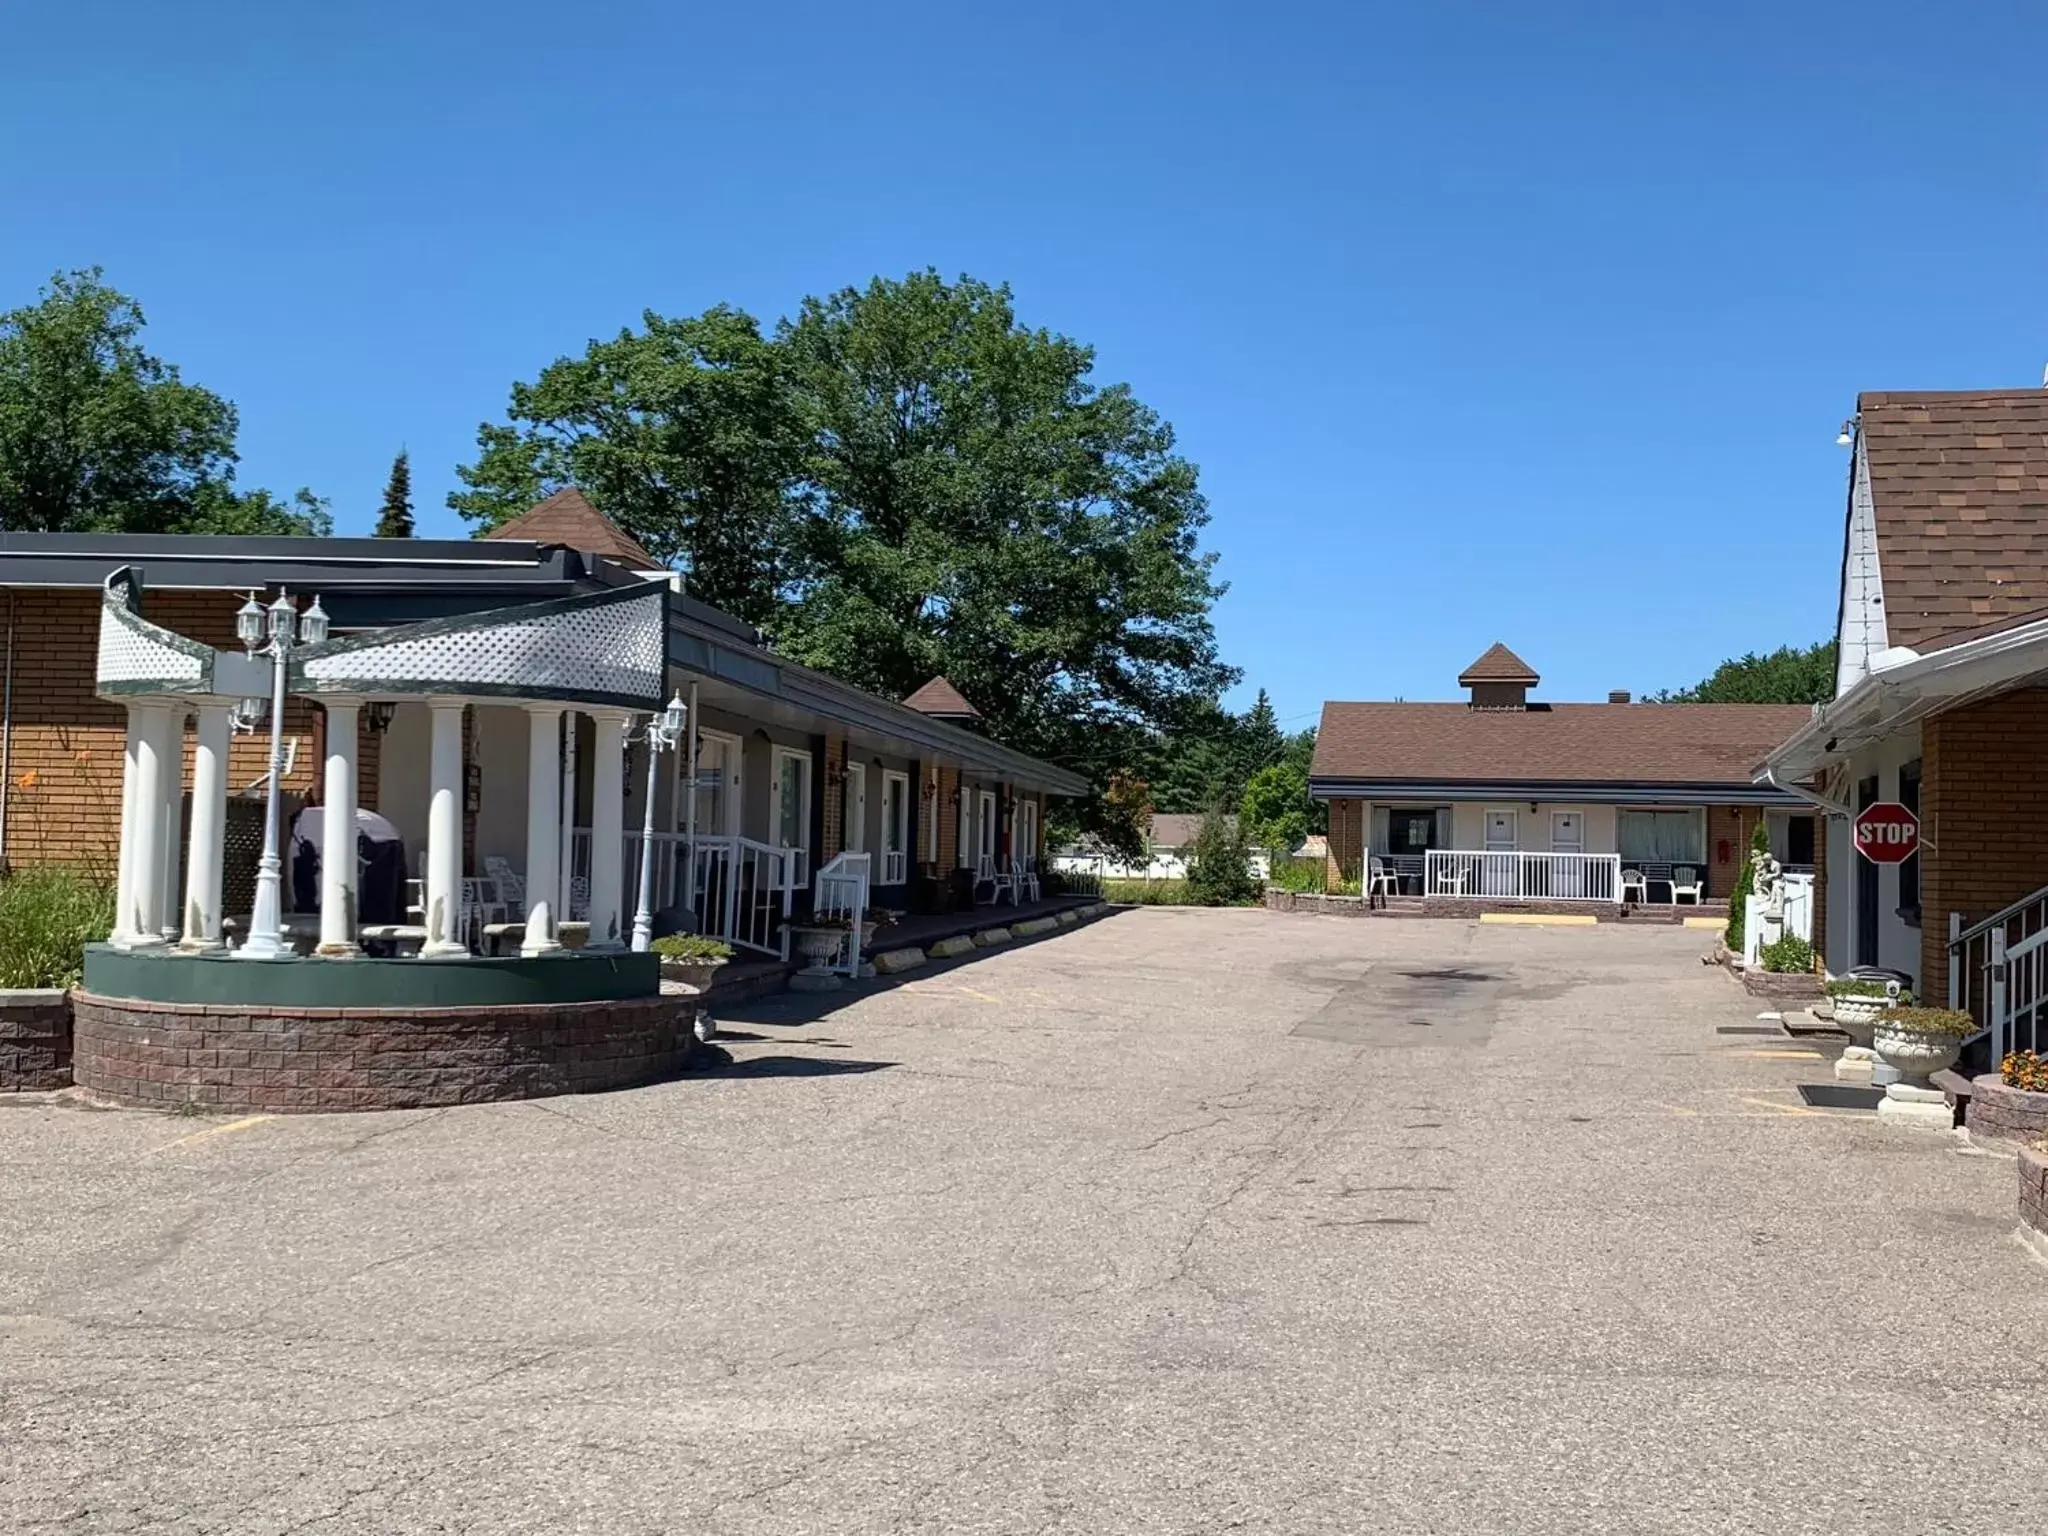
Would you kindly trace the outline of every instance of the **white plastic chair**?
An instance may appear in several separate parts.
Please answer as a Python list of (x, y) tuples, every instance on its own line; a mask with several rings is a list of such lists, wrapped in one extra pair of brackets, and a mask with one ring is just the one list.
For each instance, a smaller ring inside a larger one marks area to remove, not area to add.
[(1435, 894), (1463, 896), (1466, 890), (1467, 870), (1463, 862), (1442, 864), (1437, 871), (1434, 884)]
[(1621, 873), (1622, 889), (1621, 898), (1624, 903), (1632, 901), (1642, 904), (1648, 904), (1648, 882), (1642, 871), (1632, 868), (1624, 868)]
[(993, 857), (985, 855), (980, 858), (977, 879), (977, 887), (981, 884), (988, 884), (991, 889), (991, 904), (1000, 904), (1004, 894), (1008, 892), (1012, 905), (1016, 903), (1016, 891), (1011, 874), (1007, 871), (999, 871)]
[(1370, 858), (1366, 895), (1369, 900), (1375, 895), (1391, 897), (1400, 895), (1398, 874), (1386, 867), (1380, 858)]
[(1019, 901), (1026, 900), (1035, 903), (1041, 900), (1041, 886), (1037, 874), (1028, 868), (1022, 858), (1014, 858), (1011, 862), (1011, 876), (1012, 888)]
[(480, 949), (485, 925), (506, 922), (506, 908), (490, 878), (464, 877), (461, 883), (462, 930), (465, 942), (471, 949)]
[(1697, 870), (1690, 866), (1675, 866), (1672, 872), (1671, 886), (1673, 905), (1678, 904), (1682, 898), (1689, 896), (1693, 904), (1698, 905), (1703, 901), (1704, 887)]
[(512, 869), (508, 860), (501, 856), (488, 856), (485, 860), (486, 873), (495, 887), (497, 899), (507, 907), (517, 909), (523, 916), (526, 905), (523, 876)]

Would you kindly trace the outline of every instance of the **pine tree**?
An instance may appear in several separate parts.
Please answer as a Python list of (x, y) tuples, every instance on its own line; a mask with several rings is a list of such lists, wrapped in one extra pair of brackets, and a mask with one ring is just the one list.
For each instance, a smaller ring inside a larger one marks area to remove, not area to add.
[(377, 538), (413, 538), (415, 534), (410, 488), (409, 454), (402, 448), (393, 462), (375, 532)]

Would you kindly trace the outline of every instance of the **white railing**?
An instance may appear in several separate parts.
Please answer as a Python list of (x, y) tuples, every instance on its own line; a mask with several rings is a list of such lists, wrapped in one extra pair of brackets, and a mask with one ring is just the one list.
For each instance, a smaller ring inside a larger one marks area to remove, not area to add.
[(903, 884), (907, 879), (907, 853), (903, 850), (890, 850), (883, 853), (882, 860), (882, 873), (881, 884), (893, 886)]
[[(1784, 874), (1783, 883), (1781, 936), (1796, 936), (1811, 943), (1812, 937), (1813, 897), (1814, 876), (1810, 874)], [(1753, 893), (1745, 897), (1744, 946), (1744, 968), (1755, 968), (1760, 960), (1767, 898)]]
[[(685, 833), (655, 832), (652, 905), (656, 911), (684, 906), (694, 914), (697, 931), (736, 946), (787, 960), (789, 944), (787, 924), (800, 877), (802, 850), (779, 848), (744, 837), (691, 837)], [(624, 835), (621, 910), (628, 918), (637, 911), (641, 832), (631, 830)], [(572, 837), (572, 873), (588, 878), (590, 829), (578, 828)]]
[(840, 918), (846, 921), (848, 930), (828, 968), (856, 978), (860, 972), (861, 939), (868, 899), (870, 875), (870, 856), (865, 853), (841, 852), (820, 869), (815, 878), (813, 896), (813, 916), (820, 918)]
[(1483, 852), (1433, 850), (1425, 855), (1423, 895), (1502, 900), (1619, 902), (1621, 894), (1619, 855), (1493, 851)]
[(1968, 1011), (1989, 1038), (1993, 1066), (2010, 1050), (2042, 1050), (2048, 1022), (2048, 887), (2044, 887), (1966, 928), (1960, 913), (1949, 913), (1948, 1007)]

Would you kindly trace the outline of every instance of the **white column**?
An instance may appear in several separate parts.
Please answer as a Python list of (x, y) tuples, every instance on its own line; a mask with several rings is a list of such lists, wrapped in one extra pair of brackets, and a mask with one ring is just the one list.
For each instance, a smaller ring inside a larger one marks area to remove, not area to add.
[(158, 700), (132, 706), (140, 719), (135, 758), (134, 791), (123, 834), (130, 847), (130, 885), (128, 909), (124, 923), (126, 947), (139, 948), (160, 945), (165, 868), (162, 841), (164, 780), (172, 772), (171, 729), (174, 718), (168, 705)]
[(462, 732), (463, 705), (458, 701), (435, 699), (430, 701), (431, 727), (427, 873), (423, 900), (428, 934), (421, 951), (423, 956), (452, 956), (468, 953), (461, 931), (460, 894), (462, 847), (461, 811), (463, 788)]
[(186, 718), (189, 706), (181, 701), (171, 707), (166, 732), (166, 751), (162, 781), (160, 848), (164, 865), (157, 931), (166, 944), (177, 941), (181, 933), (180, 907), (182, 860), (183, 755)]
[(558, 881), (556, 915), (558, 924), (573, 919), (572, 883), (574, 860), (574, 829), (576, 816), (578, 711), (571, 710), (563, 712), (561, 728), (560, 779), (562, 788), (559, 818)]
[(318, 954), (338, 957), (359, 954), (355, 940), (357, 888), (356, 825), (358, 723), (360, 700), (336, 698), (324, 700), (326, 717), (320, 874), (320, 937)]
[(201, 707), (196, 714), (191, 818), (181, 948), (206, 951), (221, 948), (225, 815), (228, 763), (231, 741), (231, 711), (225, 707)]
[(625, 711), (593, 711), (595, 737), (593, 758), (590, 881), (590, 936), (587, 948), (615, 951), (623, 947), (623, 929), (625, 729), (632, 716)]
[(529, 740), (527, 863), (524, 880), (528, 903), (521, 954), (529, 957), (551, 953), (561, 948), (555, 932), (557, 894), (560, 882), (560, 705), (528, 704)]
[(140, 709), (131, 703), (125, 707), (125, 735), (122, 803), (117, 845), (117, 889), (115, 922), (108, 941), (119, 947), (130, 947), (135, 936), (133, 921), (135, 803), (141, 740), (145, 717)]

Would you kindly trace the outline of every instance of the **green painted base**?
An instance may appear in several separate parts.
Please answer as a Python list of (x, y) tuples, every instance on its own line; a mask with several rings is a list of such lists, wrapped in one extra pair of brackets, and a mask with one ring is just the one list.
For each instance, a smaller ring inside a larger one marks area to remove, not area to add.
[(565, 1004), (656, 996), (659, 992), (659, 957), (653, 954), (565, 952), (544, 958), (290, 958), (271, 961), (238, 960), (229, 955), (189, 955), (170, 950), (123, 951), (103, 944), (86, 946), (83, 989), (100, 997), (183, 1004), (327, 1009), (468, 1008)]

